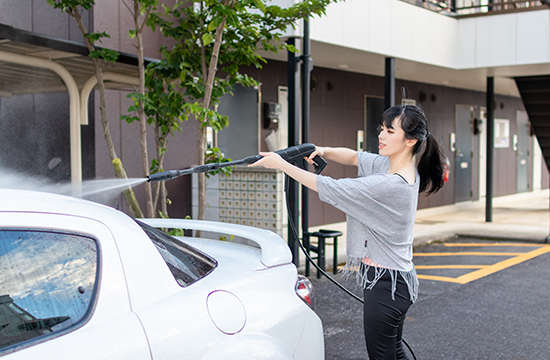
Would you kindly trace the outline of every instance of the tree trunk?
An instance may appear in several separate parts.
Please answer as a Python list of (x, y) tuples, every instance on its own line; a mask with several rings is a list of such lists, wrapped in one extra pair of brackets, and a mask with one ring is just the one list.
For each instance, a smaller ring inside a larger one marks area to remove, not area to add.
[[(120, 168), (123, 169), (120, 159), (118, 159), (109, 129), (109, 124), (106, 112), (106, 103), (105, 86), (102, 74), (101, 66), (97, 58), (93, 58), (93, 62), (98, 83), (100, 95), (100, 112), (102, 125), (105, 139), (107, 144), (109, 155), (114, 167), (116, 176), (120, 178), (127, 178), (125, 171), (117, 171), (117, 160), (120, 164)], [(133, 190), (130, 187), (123, 192), (130, 208), (131, 215), (135, 217), (143, 217), (143, 214), (135, 198)], [(83, 24), (80, 12), (76, 6), (74, 11), (71, 15), (75, 18), (85, 41), (87, 48), (91, 53), (94, 49), (92, 44), (86, 36), (87, 32)]]
[[(206, 202), (206, 173), (198, 173), (198, 201), (199, 205), (198, 210), (198, 220), (205, 220)], [(202, 165), (205, 163), (206, 141), (206, 128), (200, 127), (197, 140), (198, 144), (198, 165)]]
[[(145, 94), (145, 79), (144, 52), (142, 38), (142, 32), (143, 28), (139, 23), (139, 3), (134, 0), (134, 22), (136, 31), (136, 35), (138, 56), (138, 62), (139, 80), (140, 82), (139, 93), (143, 95)], [(149, 165), (147, 143), (147, 125), (143, 101), (138, 99), (139, 104), (138, 109), (140, 124), (140, 140), (142, 163), (142, 168), (144, 177), (149, 176)], [(145, 192), (147, 217), (151, 218), (155, 218), (155, 211), (153, 206), (152, 188), (150, 182), (145, 182)]]
[[(129, 206), (129, 210), (132, 217), (144, 218), (144, 216), (137, 200), (133, 191), (129, 191), (125, 190), (124, 193), (127, 202)], [(115, 171), (117, 177), (123, 179), (127, 179), (127, 175), (120, 159), (117, 158), (112, 161)]]
[[(226, 23), (226, 16), (216, 30), (214, 46), (213, 51), (208, 70), (208, 74), (203, 74), (203, 78), (207, 75), (207, 80), (205, 86), (205, 95), (203, 101), (203, 107), (207, 109), (210, 105), (211, 98), (215, 76), (217, 70), (218, 56), (220, 50), (223, 33)], [(202, 173), (198, 173), (198, 219), (204, 221), (206, 209), (206, 174)], [(198, 164), (203, 165), (205, 161), (206, 143), (206, 127), (202, 126), (203, 119), (199, 119), (198, 142)], [(223, 4), (227, 5), (228, 1), (224, 1)]]

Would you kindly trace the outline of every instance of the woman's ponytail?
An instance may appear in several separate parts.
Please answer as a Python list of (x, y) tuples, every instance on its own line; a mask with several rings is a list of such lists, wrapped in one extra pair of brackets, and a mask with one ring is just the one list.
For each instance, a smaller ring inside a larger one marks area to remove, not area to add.
[(379, 124), (391, 129), (394, 120), (399, 119), (401, 128), (403, 129), (405, 138), (418, 140), (413, 149), (411, 154), (415, 155), (419, 153), (423, 146), (424, 150), (417, 168), (420, 176), (419, 193), (433, 194), (441, 189), (444, 184), (443, 175), (443, 159), (442, 151), (436, 139), (428, 131), (426, 116), (420, 108), (414, 105), (396, 105), (386, 110), (382, 115)]
[(428, 133), (426, 140), (426, 146), (417, 167), (420, 177), (419, 192), (427, 195), (435, 193), (442, 188), (444, 184), (443, 175), (443, 158), (442, 151), (436, 139), (432, 135)]

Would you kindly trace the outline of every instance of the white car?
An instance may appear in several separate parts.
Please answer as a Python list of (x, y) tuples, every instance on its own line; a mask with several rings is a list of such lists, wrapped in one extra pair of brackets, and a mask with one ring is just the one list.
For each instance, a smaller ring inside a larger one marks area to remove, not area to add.
[[(287, 243), (273, 232), (249, 227), (211, 222), (173, 219), (150, 219), (139, 222), (112, 208), (79, 199), (37, 192), (0, 189), (0, 357), (11, 360), (20, 359), (133, 359), (203, 359), (207, 360), (222, 359), (324, 359), (324, 341), (321, 321), (311, 308), (312, 289), (308, 279), (298, 276)], [(232, 235), (253, 241), (258, 247), (242, 245), (229, 241), (188, 237), (171, 237), (156, 228), (182, 228), (217, 232), (228, 237)]]

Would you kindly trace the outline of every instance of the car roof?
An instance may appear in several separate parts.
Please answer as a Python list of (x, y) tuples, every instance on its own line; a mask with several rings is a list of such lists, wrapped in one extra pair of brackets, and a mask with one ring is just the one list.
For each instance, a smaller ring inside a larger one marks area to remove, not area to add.
[(68, 196), (36, 191), (7, 189), (0, 189), (0, 211), (22, 211), (69, 214), (88, 217), (92, 214), (96, 219), (109, 218), (115, 214), (119, 214), (125, 217), (128, 217), (120, 212), (110, 207), (90, 201)]
[[(181, 287), (173, 280), (168, 268), (160, 256), (150, 256), (151, 252), (158, 255), (158, 251), (143, 231), (132, 218), (122, 212), (110, 207), (89, 201), (73, 197), (48, 193), (22, 190), (0, 189), (0, 213), (4, 212), (35, 213), (75, 216), (94, 220), (106, 225), (114, 238), (125, 270), (125, 274), (128, 280), (128, 290), (132, 298), (132, 306), (138, 306), (155, 301), (171, 294)], [(160, 269), (167, 276), (157, 277), (148, 270), (152, 268)], [(142, 266), (146, 262), (149, 266)]]

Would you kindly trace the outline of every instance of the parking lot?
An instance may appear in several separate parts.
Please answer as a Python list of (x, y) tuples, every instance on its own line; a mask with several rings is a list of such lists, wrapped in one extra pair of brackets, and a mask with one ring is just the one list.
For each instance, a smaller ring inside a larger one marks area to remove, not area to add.
[[(549, 359), (550, 345), (545, 339), (549, 330), (550, 308), (547, 300), (550, 283), (550, 245), (538, 243), (491, 241), (472, 238), (456, 238), (444, 242), (425, 245), (416, 248), (415, 255), (420, 284), (419, 301), (412, 306), (408, 312), (403, 336), (413, 349), (418, 359)], [(325, 324), (326, 360), (336, 360), (367, 359), (363, 336), (362, 304), (346, 295), (327, 280), (313, 280), (317, 296), (317, 311)], [(351, 282), (346, 285), (355, 291), (355, 285)]]
[[(483, 207), (463, 209), (448, 213), (419, 211), (414, 231), (415, 239), (414, 260), (420, 280), (420, 299), (411, 307), (407, 315), (403, 338), (410, 344), (418, 360), (461, 359), (468, 360), (491, 359), (550, 359), (550, 343), (545, 339), (550, 331), (550, 308), (548, 297), (550, 286), (550, 246), (543, 243), (549, 233), (548, 190), (495, 200), (493, 222), (487, 224)], [(325, 336), (325, 352), (327, 360), (348, 360), (367, 359), (363, 330), (362, 304), (348, 296), (327, 280), (315, 278), (316, 273), (314, 269), (310, 277), (314, 284), (317, 300), (316, 310), (323, 321)], [(347, 282), (346, 286), (362, 297), (353, 282)], [(345, 255), (345, 238), (339, 251), (340, 256)], [(340, 275), (332, 275), (340, 282)], [(332, 249), (327, 249), (328, 257)]]

